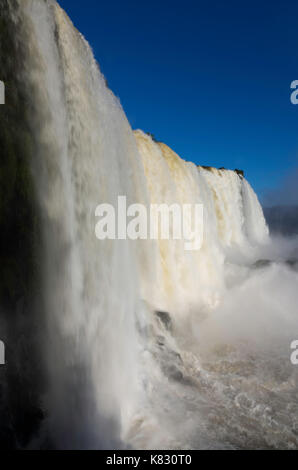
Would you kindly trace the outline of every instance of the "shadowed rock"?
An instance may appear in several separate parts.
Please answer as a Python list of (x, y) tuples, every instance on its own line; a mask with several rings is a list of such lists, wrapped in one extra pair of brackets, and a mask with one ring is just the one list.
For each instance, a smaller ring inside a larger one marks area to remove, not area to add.
[(161, 322), (168, 331), (172, 331), (172, 321), (170, 316), (168, 312), (160, 311), (155, 311), (156, 316), (158, 317)]

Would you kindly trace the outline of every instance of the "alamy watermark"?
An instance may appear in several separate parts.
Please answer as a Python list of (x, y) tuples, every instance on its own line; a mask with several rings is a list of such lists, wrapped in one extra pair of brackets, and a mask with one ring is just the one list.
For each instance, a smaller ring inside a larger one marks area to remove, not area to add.
[(294, 365), (298, 365), (298, 340), (294, 340), (293, 342), (292, 340), (291, 346), (290, 346), (293, 351), (290, 359), (292, 364)]
[(4, 81), (3, 83), (0, 79), (0, 105), (6, 104), (5, 103), (5, 86)]
[(0, 340), (0, 365), (5, 365), (5, 346), (3, 342), (3, 341)]
[(295, 105), (298, 104), (298, 80), (295, 80), (291, 82), (290, 88), (294, 90), (292, 92), (290, 97), (291, 103)]
[(201, 249), (203, 239), (203, 204), (182, 204), (174, 203), (170, 205), (164, 204), (151, 204), (148, 209), (144, 204), (137, 203), (127, 206), (126, 196), (118, 196), (117, 209), (111, 204), (105, 203), (98, 205), (95, 211), (95, 216), (99, 218), (95, 228), (96, 237), (100, 240), (110, 239), (112, 240), (119, 239), (144, 240), (148, 239), (153, 240), (184, 240), (184, 249), (189, 251)]

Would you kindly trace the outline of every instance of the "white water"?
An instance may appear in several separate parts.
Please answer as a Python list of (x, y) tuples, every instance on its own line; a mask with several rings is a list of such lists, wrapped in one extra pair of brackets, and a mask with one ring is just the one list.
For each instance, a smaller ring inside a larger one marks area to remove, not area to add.
[[(66, 447), (95, 447), (99, 445), (112, 446), (110, 439), (119, 441), (136, 400), (135, 394), (138, 387), (137, 359), (138, 349), (135, 326), (138, 295), (135, 255), (128, 242), (116, 241), (97, 242), (94, 231), (96, 206), (103, 201), (116, 203), (118, 193), (127, 195), (129, 201), (136, 200), (142, 176), (134, 138), (118, 102), (107, 88), (94, 60), (89, 46), (74, 28), (62, 10), (51, 2), (26, 2), (26, 13), (32, 21), (33, 35), (40, 57), (40, 69), (34, 73), (43, 94), (42, 106), (48, 113), (41, 138), (49, 147), (48, 153), (40, 155), (42, 172), (38, 179), (38, 187), (43, 206), (47, 244), (47, 260), (46, 283), (48, 318), (48, 334), (52, 340), (47, 352), (51, 377), (51, 389), (47, 398), (51, 433), (56, 445)], [(54, 37), (56, 27), (57, 42)]]
[[(256, 196), (247, 181), (232, 171), (199, 168), (182, 160), (164, 144), (157, 144), (140, 131), (133, 133), (118, 101), (107, 87), (87, 43), (54, 1), (21, 0), (19, 5), (30, 30), (31, 51), (26, 78), (35, 84), (41, 107), (36, 162), (36, 181), (43, 217), (45, 244), (44, 280), (47, 326), (45, 349), (50, 387), (43, 401), (48, 414), (43, 432), (57, 448), (95, 448), (129, 446), (149, 448), (280, 447), (297, 446), (297, 406), (295, 400), (296, 371), (289, 362), (289, 342), (298, 324), (296, 310), (298, 273), (282, 264), (273, 264), (256, 269), (253, 264), (258, 258), (284, 258), (280, 246), (270, 242), (263, 214)], [(204, 241), (198, 252), (185, 252), (182, 241), (98, 241), (95, 236), (95, 207), (102, 202), (116, 204), (118, 195), (126, 195), (129, 203), (202, 203), (204, 207)], [(173, 329), (169, 332), (153, 311), (164, 310), (170, 313)]]

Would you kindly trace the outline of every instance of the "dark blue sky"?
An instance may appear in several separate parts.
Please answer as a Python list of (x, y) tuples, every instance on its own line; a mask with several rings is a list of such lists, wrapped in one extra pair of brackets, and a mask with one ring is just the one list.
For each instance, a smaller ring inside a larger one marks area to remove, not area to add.
[(133, 128), (139, 128), (154, 134), (158, 140), (164, 141), (183, 158), (199, 164), (244, 169), (247, 177), (261, 197), (271, 188), (284, 185), (281, 181), (298, 166), (298, 107), (290, 103), (290, 83), (298, 77), (298, 0), (292, 0), (149, 0), (58, 0), (90, 44), (111, 89), (118, 96)]

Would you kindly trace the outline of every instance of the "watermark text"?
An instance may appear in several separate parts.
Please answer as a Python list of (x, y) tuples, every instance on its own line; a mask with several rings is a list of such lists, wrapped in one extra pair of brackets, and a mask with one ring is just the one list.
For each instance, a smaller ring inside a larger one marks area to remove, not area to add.
[(291, 82), (291, 86), (290, 86), (294, 91), (292, 92), (290, 97), (291, 103), (295, 105), (298, 104), (298, 80), (295, 80)]
[(291, 363), (294, 365), (298, 365), (298, 340), (293, 340), (291, 344), (291, 348), (293, 351), (291, 355)]
[(0, 340), (0, 365), (5, 365), (5, 346), (3, 342), (3, 341)]
[(133, 204), (127, 206), (126, 196), (119, 196), (116, 210), (112, 204), (105, 203), (98, 206), (95, 211), (95, 216), (99, 218), (95, 228), (95, 235), (100, 240), (110, 239), (112, 240), (119, 239), (144, 240), (148, 239), (155, 240), (183, 240), (184, 244), (184, 249), (189, 251), (201, 249), (203, 239), (203, 204), (182, 204), (174, 203), (170, 205), (164, 204), (151, 204), (148, 209), (145, 205), (139, 203)]
[(4, 81), (3, 83), (0, 79), (0, 105), (6, 104), (5, 103), (5, 86)]

